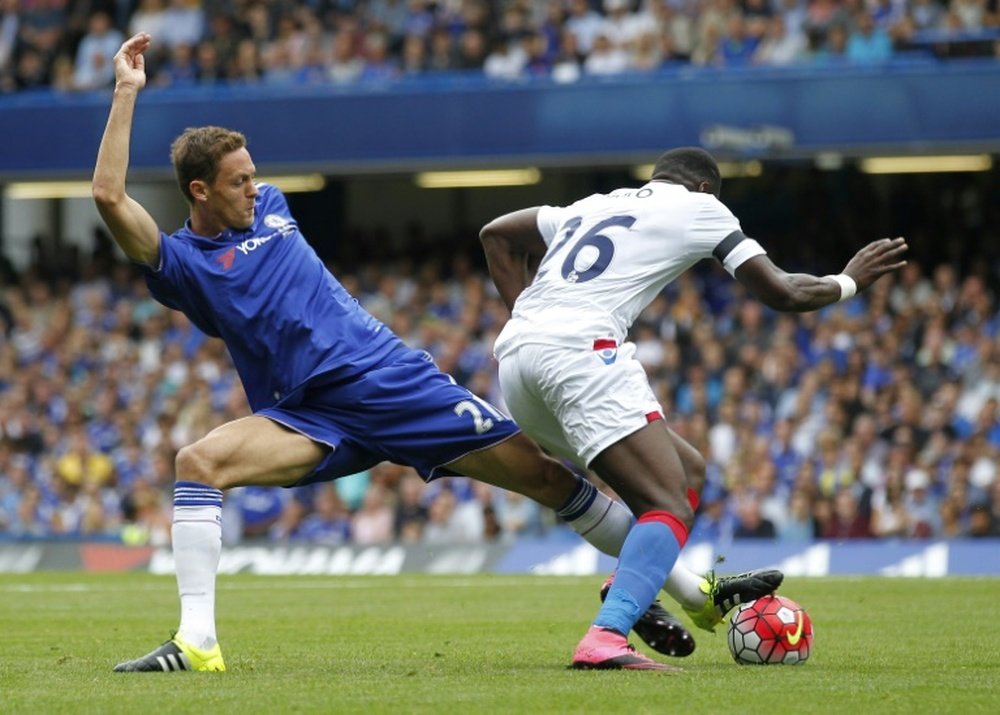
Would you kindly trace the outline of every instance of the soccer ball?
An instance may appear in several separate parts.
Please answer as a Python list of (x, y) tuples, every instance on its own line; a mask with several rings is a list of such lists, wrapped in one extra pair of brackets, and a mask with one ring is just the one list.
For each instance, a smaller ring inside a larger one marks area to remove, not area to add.
[(729, 623), (727, 639), (730, 651), (738, 664), (803, 664), (811, 653), (814, 634), (810, 617), (800, 605), (788, 598), (777, 595), (769, 595), (743, 605), (732, 617)]

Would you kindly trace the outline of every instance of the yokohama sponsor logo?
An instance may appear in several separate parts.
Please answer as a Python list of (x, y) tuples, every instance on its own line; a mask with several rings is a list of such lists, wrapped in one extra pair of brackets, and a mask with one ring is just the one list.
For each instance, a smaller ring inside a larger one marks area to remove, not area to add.
[(277, 233), (264, 236), (251, 238), (244, 241), (235, 247), (245, 255), (271, 240)]

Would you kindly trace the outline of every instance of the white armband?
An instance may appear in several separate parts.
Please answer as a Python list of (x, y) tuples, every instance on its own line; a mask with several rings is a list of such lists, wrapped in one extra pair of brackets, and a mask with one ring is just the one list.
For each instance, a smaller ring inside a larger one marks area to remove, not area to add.
[(854, 296), (857, 292), (857, 284), (853, 278), (845, 274), (841, 273), (835, 275), (831, 274), (823, 277), (832, 279), (839, 284), (841, 294), (838, 302), (842, 302)]

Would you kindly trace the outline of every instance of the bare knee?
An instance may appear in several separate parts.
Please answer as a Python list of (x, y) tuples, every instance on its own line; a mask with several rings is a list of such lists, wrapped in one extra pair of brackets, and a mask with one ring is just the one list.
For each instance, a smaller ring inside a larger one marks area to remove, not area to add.
[(213, 487), (221, 490), (232, 486), (225, 482), (223, 472), (211, 457), (202, 441), (184, 447), (178, 452), (175, 461), (175, 472), (177, 481), (188, 481)]

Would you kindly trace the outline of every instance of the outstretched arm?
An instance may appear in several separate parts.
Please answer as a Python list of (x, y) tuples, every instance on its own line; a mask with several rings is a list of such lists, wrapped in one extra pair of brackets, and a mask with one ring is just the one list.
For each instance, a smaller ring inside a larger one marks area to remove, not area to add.
[(481, 230), (480, 235), (491, 276), (508, 309), (512, 310), (517, 297), (531, 282), (539, 264), (546, 251), (546, 245), (537, 227), (538, 208), (529, 208), (503, 215), (490, 222)]
[(823, 277), (800, 273), (790, 274), (777, 267), (766, 255), (758, 255), (742, 263), (735, 271), (735, 277), (757, 298), (770, 307), (780, 311), (809, 312), (839, 301), (866, 289), (880, 277), (905, 265), (906, 261), (902, 258), (908, 247), (904, 238), (886, 239), (870, 242), (852, 258), (839, 276), (827, 276)]
[(116, 242), (131, 260), (153, 266), (158, 265), (160, 235), (158, 227), (149, 213), (124, 191), (129, 159), (130, 136), (136, 99), (146, 80), (143, 53), (149, 46), (151, 39), (147, 33), (138, 33), (125, 42), (114, 58), (116, 83), (109, 117), (99, 150), (92, 183), (92, 192), (99, 211)]

